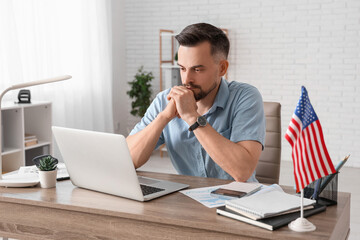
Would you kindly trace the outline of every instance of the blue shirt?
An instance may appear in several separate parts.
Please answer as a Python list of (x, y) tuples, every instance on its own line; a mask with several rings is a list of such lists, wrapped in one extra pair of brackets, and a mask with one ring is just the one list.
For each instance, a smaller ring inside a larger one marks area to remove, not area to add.
[[(219, 133), (226, 138), (234, 142), (250, 140), (259, 141), (264, 147), (265, 135), (265, 121), (262, 97), (258, 90), (249, 84), (236, 82), (228, 82), (222, 78), (220, 86), (213, 105), (206, 114), (204, 114), (209, 124)], [(165, 126), (157, 143), (156, 148), (165, 143), (172, 163), (179, 174), (204, 177), (208, 177), (233, 180), (233, 178), (211, 159), (199, 142), (192, 131), (188, 131), (189, 125), (183, 120), (176, 117)], [(134, 134), (140, 131), (153, 121), (160, 112), (165, 108), (168, 103), (166, 97), (170, 91), (170, 88), (159, 93), (149, 107), (141, 121), (135, 126), (130, 135)], [(247, 182), (257, 182), (254, 172)]]

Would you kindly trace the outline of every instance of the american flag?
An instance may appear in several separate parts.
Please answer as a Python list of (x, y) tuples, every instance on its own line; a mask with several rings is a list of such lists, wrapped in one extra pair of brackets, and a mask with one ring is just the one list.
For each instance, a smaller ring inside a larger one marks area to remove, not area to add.
[(309, 184), (319, 178), (320, 178), (336, 172), (325, 145), (322, 129), (318, 118), (310, 102), (306, 88), (302, 85), (302, 95), (301, 95), (297, 106), (293, 115), (287, 131), (285, 137), (292, 147), (292, 154), (296, 187), (296, 191), (298, 192), (303, 189)]

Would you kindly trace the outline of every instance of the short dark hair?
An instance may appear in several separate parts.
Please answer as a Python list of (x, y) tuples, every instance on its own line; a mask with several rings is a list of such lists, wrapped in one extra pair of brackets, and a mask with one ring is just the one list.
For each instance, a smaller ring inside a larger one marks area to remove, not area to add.
[(175, 36), (176, 40), (178, 41), (180, 45), (184, 46), (191, 47), (206, 41), (210, 43), (211, 47), (211, 52), (212, 56), (213, 56), (219, 53), (223, 55), (227, 59), (230, 47), (230, 43), (225, 33), (220, 29), (210, 24), (204, 23), (193, 24), (188, 26), (183, 29), (181, 33)]

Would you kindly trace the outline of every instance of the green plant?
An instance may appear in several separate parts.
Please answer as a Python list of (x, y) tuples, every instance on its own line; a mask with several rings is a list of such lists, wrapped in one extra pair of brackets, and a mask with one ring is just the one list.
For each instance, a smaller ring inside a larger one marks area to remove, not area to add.
[(131, 90), (127, 92), (131, 99), (135, 99), (132, 102), (132, 107), (131, 114), (135, 116), (143, 117), (145, 113), (151, 102), (151, 96), (152, 92), (151, 87), (151, 82), (154, 77), (153, 78), (152, 72), (147, 72), (143, 70), (143, 66), (141, 66), (138, 70), (133, 81), (127, 83), (131, 86)]
[(39, 159), (37, 166), (38, 167), (40, 171), (51, 171), (56, 169), (57, 167), (58, 161), (57, 159), (52, 157), (53, 156), (47, 155), (49, 156), (45, 156)]

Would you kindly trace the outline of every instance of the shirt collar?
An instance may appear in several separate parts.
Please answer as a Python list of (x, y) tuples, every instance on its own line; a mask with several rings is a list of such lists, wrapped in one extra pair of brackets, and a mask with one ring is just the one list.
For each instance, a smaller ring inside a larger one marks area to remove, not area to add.
[(221, 82), (215, 100), (212, 106), (209, 110), (207, 114), (211, 114), (212, 113), (219, 107), (223, 109), (224, 109), (227, 103), (229, 97), (229, 93), (228, 82), (223, 78), (222, 77)]

